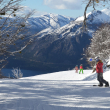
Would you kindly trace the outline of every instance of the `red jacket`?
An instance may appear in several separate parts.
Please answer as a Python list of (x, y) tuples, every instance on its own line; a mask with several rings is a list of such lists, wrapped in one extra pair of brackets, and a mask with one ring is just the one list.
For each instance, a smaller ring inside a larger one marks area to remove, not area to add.
[(78, 70), (78, 67), (76, 65), (75, 70)]
[(96, 72), (99, 73), (103, 73), (103, 63), (100, 59), (97, 63), (96, 68)]
[(80, 69), (83, 69), (83, 66), (80, 66)]

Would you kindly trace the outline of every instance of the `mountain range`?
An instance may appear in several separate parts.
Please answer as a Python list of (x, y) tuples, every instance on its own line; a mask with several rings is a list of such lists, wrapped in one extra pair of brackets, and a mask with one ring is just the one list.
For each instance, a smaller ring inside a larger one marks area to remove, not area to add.
[(59, 71), (64, 70), (71, 69), (75, 67), (75, 65), (78, 65), (83, 64), (84, 68), (90, 67), (89, 66), (86, 60), (83, 56), (85, 50), (88, 46), (90, 43), (90, 39), (92, 38), (92, 34), (103, 24), (106, 23), (110, 23), (110, 11), (109, 9), (105, 9), (101, 11), (96, 10), (87, 14), (87, 22), (86, 20), (87, 26), (87, 31), (85, 31), (82, 29), (84, 17), (73, 18), (67, 17), (60, 15), (49, 14), (40, 16), (40, 17), (29, 18), (27, 22), (31, 25), (30, 30), (31, 34), (35, 34), (36, 33), (34, 42), (27, 47), (20, 55), (16, 55), (16, 57), (12, 58), (9, 59), (9, 63), (7, 66), (7, 68), (14, 66), (16, 66), (25, 69), (33, 69), (49, 71)]

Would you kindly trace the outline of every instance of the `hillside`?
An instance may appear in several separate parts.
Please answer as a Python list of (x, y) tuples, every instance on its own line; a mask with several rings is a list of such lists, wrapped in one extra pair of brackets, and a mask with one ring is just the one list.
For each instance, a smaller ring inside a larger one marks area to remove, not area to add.
[[(49, 22), (51, 24), (50, 27), (46, 28), (42, 30), (36, 34), (34, 42), (30, 45), (23, 51), (21, 55), (18, 55), (15, 59), (11, 59), (8, 61), (12, 62), (8, 64), (7, 67), (15, 67), (19, 66), (20, 68), (25, 69), (51, 71), (61, 71), (71, 69), (75, 67), (75, 65), (83, 64), (85, 69), (86, 68), (89, 67), (89, 66), (84, 56), (83, 55), (86, 49), (90, 43), (90, 38), (91, 40), (92, 35), (99, 27), (105, 23), (110, 23), (110, 13), (109, 15), (110, 10), (108, 9), (104, 9), (106, 10), (99, 11), (95, 11), (87, 14), (87, 26), (88, 24), (87, 32), (82, 31), (83, 17), (78, 17), (78, 18), (71, 21), (70, 22), (70, 17), (67, 21), (69, 20), (69, 24), (68, 22), (65, 23), (63, 22), (64, 25), (60, 25), (62, 24), (62, 20), (65, 20), (65, 22), (67, 18), (57, 16), (57, 17), (54, 16), (50, 14), (49, 18), (48, 16), (49, 21), (48, 24), (44, 18), (48, 17), (47, 16), (43, 16), (39, 18), (42, 22), (40, 22), (41, 27), (42, 27), (41, 23), (45, 24), (49, 26)], [(36, 24), (40, 23), (34, 20), (32, 21), (37, 23)], [(41, 18), (45, 20), (42, 21)], [(18, 62), (19, 63), (14, 63), (14, 62)], [(56, 21), (59, 20), (58, 22)], [(53, 19), (54, 17), (54, 21)]]
[[(110, 97), (109, 92), (110, 94), (110, 90), (109, 88), (101, 87), (95, 87), (91, 86), (94, 84), (98, 84), (98, 83), (96, 79), (96, 73), (91, 73), (91, 70), (84, 70), (84, 74), (79, 74), (74, 72), (76, 71), (72, 70), (70, 71), (65, 71), (43, 75), (41, 75), (30, 77), (18, 79), (4, 79), (0, 80), (0, 104), (1, 110), (109, 110), (110, 108)], [(104, 73), (104, 78), (110, 82), (110, 72), (109, 70)]]
[(74, 21), (74, 18), (64, 16), (56, 14), (50, 14), (52, 13), (48, 14), (36, 17), (30, 17), (27, 22), (30, 26), (30, 31), (33, 35), (34, 34), (46, 29), (47, 30), (49, 31), (55, 29), (59, 28), (71, 22), (72, 21)]

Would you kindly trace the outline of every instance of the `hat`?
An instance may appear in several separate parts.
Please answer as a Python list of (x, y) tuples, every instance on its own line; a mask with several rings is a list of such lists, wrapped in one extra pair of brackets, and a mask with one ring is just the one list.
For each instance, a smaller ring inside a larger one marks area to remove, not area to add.
[(100, 60), (98, 56), (96, 57), (95, 58), (96, 62), (98, 62)]
[(101, 57), (97, 56), (96, 55), (95, 60), (100, 58)]

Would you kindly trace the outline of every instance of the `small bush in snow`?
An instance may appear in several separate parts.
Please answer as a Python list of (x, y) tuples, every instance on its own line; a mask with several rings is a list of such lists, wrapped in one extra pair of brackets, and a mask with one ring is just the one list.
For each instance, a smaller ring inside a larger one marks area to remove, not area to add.
[(21, 78), (23, 77), (23, 73), (21, 72), (20, 68), (13, 68), (12, 73), (13, 71), (13, 75), (16, 79)]

